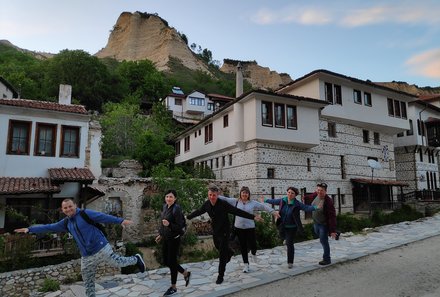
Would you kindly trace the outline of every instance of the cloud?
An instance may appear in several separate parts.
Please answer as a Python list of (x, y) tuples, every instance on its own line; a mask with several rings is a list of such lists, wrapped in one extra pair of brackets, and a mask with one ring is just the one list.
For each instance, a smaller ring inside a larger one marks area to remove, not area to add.
[[(276, 10), (265, 8), (258, 10), (250, 19), (257, 24), (266, 25), (281, 23), (295, 23), (305, 25), (317, 25), (334, 24), (346, 27), (355, 27), (372, 25), (385, 23), (414, 25), (415, 24), (436, 25), (440, 24), (440, 2), (434, 1), (418, 1), (417, 3), (412, 1), (402, 1), (397, 4), (389, 5), (386, 4), (365, 6), (364, 4), (359, 4), (356, 7), (354, 2), (348, 4), (344, 2), (342, 7), (333, 2), (329, 5), (324, 3), (320, 7), (312, 6), (301, 6), (289, 5)], [(364, 7), (359, 7), (360, 5), (364, 5)]]
[(405, 63), (409, 68), (410, 72), (419, 75), (430, 78), (436, 79), (440, 79), (440, 48), (437, 48), (420, 53), (409, 58)]

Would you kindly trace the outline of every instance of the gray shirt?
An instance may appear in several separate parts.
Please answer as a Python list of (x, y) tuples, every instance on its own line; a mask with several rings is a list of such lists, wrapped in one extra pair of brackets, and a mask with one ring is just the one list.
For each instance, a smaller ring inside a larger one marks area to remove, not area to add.
[(312, 218), (315, 224), (316, 223), (325, 225), (326, 224), (326, 220), (324, 212), (324, 204), (325, 200), (323, 199), (321, 199), (317, 196), (316, 196), (312, 203), (312, 205), (317, 207), (317, 208), (312, 214)]
[[(245, 202), (244, 204), (242, 200), (236, 198), (232, 198), (221, 196), (219, 198), (238, 208), (247, 212), (251, 214), (255, 211), (264, 211), (272, 213), (276, 210), (267, 205), (259, 202), (255, 200), (250, 200)], [(255, 228), (255, 221), (237, 216), (235, 216), (235, 220), (234, 227), (242, 229), (248, 229)]]

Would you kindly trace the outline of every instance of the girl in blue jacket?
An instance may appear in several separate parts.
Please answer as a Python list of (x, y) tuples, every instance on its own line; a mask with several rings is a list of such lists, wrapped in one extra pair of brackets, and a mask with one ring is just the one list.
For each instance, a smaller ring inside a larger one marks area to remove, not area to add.
[(87, 297), (95, 297), (95, 275), (98, 264), (104, 261), (116, 267), (124, 267), (136, 264), (141, 272), (145, 272), (145, 264), (140, 254), (129, 257), (124, 257), (114, 252), (108, 241), (102, 232), (95, 225), (91, 224), (84, 219), (84, 215), (79, 214), (81, 211), (85, 212), (92, 222), (120, 224), (124, 227), (132, 223), (132, 221), (116, 217), (95, 211), (91, 210), (82, 210), (78, 208), (75, 202), (71, 199), (64, 199), (61, 204), (61, 208), (63, 212), (67, 217), (56, 223), (36, 226), (32, 226), (25, 228), (16, 229), (15, 232), (22, 233), (70, 232), (75, 240), (79, 249), (81, 256), (81, 273), (85, 285)]
[(287, 248), (287, 258), (288, 268), (292, 268), (294, 260), (294, 238), (297, 232), (298, 231), (303, 232), (303, 228), (300, 217), (300, 210), (311, 212), (317, 208), (313, 206), (306, 205), (297, 200), (296, 197), (299, 192), (297, 188), (293, 187), (289, 187), (287, 190), (287, 197), (276, 199), (261, 199), (265, 202), (274, 205), (279, 205), (279, 214), (281, 217), (277, 222), (281, 237), (285, 240)]

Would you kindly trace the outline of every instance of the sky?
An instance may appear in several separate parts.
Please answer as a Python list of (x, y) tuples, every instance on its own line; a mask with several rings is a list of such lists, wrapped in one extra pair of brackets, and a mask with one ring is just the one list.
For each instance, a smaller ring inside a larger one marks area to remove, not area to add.
[(190, 44), (194, 43), (210, 50), (214, 59), (222, 62), (225, 58), (246, 61), (256, 61), (259, 65), (281, 73), (288, 73), (294, 80), (316, 69), (325, 69), (355, 78), (377, 82), (402, 81), (422, 87), (427, 86), (440, 87), (440, 0), (383, 0), (379, 1), (357, 0), (307, 0), (233, 0), (70, 0), (2, 0), (0, 16), (0, 39), (6, 39), (18, 47), (34, 51), (57, 53), (64, 49), (74, 50), (81, 49), (93, 55), (106, 45), (111, 30), (122, 12), (139, 12), (156, 13), (178, 31), (187, 35)]

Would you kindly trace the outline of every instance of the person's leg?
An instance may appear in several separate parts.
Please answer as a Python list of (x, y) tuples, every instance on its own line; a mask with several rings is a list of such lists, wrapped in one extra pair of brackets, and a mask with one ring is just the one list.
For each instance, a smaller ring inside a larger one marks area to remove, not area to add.
[(252, 255), (256, 255), (257, 248), (256, 235), (255, 228), (249, 228), (251, 229), (247, 229), (247, 232), (248, 246), (250, 250)]
[(139, 259), (135, 256), (130, 256), (126, 257), (114, 252), (110, 244), (108, 244), (97, 253), (94, 255), (97, 255), (108, 263), (116, 267), (124, 267), (137, 264), (138, 260)]
[[(176, 288), (177, 276), (178, 272), (177, 255), (179, 250), (180, 244), (180, 238), (176, 238), (178, 239), (169, 240), (168, 243), (168, 253), (167, 257), (168, 261), (168, 264), (167, 264), (170, 269), (171, 275), (171, 284), (173, 288)], [(182, 268), (182, 272), (183, 274), (183, 270)]]
[(216, 283), (220, 285), (223, 281), (226, 265), (229, 261), (234, 252), (230, 249), (228, 244), (229, 238), (229, 234), (214, 234), (213, 237), (215, 247), (218, 249), (219, 253), (219, 260), (218, 277)]
[(236, 228), (236, 232), (240, 245), (240, 251), (242, 256), (243, 262), (248, 264), (249, 263), (248, 256), (248, 250), (246, 233), (246, 229), (242, 229)]
[(95, 255), (84, 257), (81, 258), (81, 272), (84, 283), (86, 294), (87, 297), (95, 297), (95, 280), (96, 270), (98, 265), (100, 261), (100, 257), (96, 257), (96, 253)]
[(328, 230), (326, 225), (319, 224), (315, 224), (314, 226), (316, 234), (319, 236), (320, 242), (323, 248), (323, 261), (326, 263), (331, 263), (330, 250), (330, 248), (328, 238)]
[(294, 261), (294, 236), (296, 232), (296, 228), (285, 228), (285, 234), (287, 250), (287, 262), (290, 269), (293, 265)]

